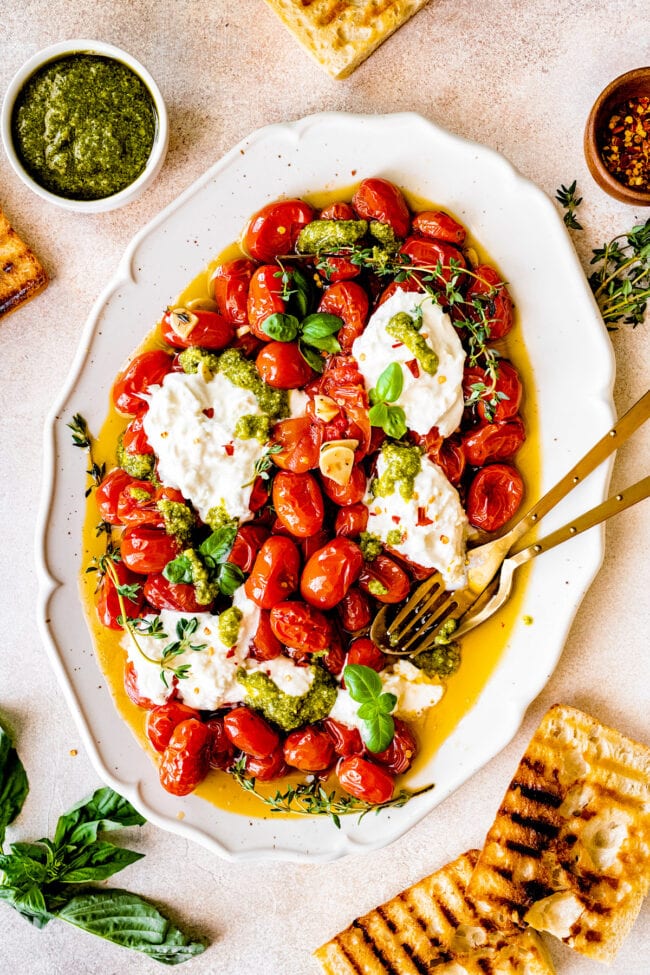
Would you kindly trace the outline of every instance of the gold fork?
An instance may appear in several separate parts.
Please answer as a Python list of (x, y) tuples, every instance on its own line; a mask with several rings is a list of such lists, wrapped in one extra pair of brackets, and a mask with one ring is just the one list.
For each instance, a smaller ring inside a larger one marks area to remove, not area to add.
[(386, 653), (412, 656), (430, 648), (448, 635), (461, 636), (493, 614), (509, 598), (514, 570), (524, 562), (591, 527), (647, 497), (650, 492), (650, 477), (644, 479), (537, 542), (517, 547), (521, 538), (639, 428), (650, 416), (650, 389), (588, 452), (556, 485), (552, 488), (503, 536), (470, 550), (467, 557), (468, 585), (461, 589), (448, 592), (441, 574), (436, 572), (421, 584), (391, 619), (394, 607), (384, 606), (376, 616), (369, 635)]

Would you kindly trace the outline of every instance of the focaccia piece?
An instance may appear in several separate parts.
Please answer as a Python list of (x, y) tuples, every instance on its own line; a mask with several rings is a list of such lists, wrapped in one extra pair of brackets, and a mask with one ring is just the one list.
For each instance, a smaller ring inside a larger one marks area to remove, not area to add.
[(40, 292), (48, 282), (47, 274), (35, 255), (12, 228), (5, 214), (0, 208), (0, 317), (9, 312)]
[(582, 954), (606, 962), (611, 961), (634, 922), (650, 884), (650, 748), (636, 742), (572, 707), (555, 706), (547, 713), (525, 752), (492, 826), (469, 886), (469, 894), (507, 930), (508, 923), (548, 931)]
[(429, 0), (265, 0), (303, 46), (333, 78), (342, 79), (349, 75), (389, 36), (426, 4)]
[(554, 975), (554, 968), (539, 937), (532, 931), (513, 930), (511, 937), (505, 938), (488, 915), (483, 914), (466, 895), (466, 887), (478, 857), (478, 851), (470, 850), (440, 870), (405, 890), (392, 899), (360, 918), (314, 953), (326, 975), (418, 975), (430, 971), (436, 975)]

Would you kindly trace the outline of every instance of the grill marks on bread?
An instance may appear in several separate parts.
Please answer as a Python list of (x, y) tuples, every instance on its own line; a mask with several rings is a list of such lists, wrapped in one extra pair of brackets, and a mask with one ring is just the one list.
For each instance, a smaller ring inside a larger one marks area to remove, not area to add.
[(40, 292), (46, 285), (48, 280), (46, 272), (34, 254), (13, 229), (3, 211), (0, 208), (0, 317), (16, 308)]
[(339, 79), (345, 78), (389, 36), (429, 1), (427, 0), (265, 0), (302, 45), (332, 77)]
[(492, 918), (484, 915), (465, 893), (479, 852), (472, 850), (425, 879), (402, 892), (376, 909), (355, 920), (350, 926), (316, 951), (315, 955), (327, 975), (461, 975), (538, 975), (553, 975), (553, 969), (537, 936), (532, 932), (515, 931), (509, 940), (497, 929)]
[(633, 923), (650, 885), (650, 750), (575, 709), (558, 705), (547, 713), (521, 761), (488, 836), (469, 887), (470, 895), (497, 915), (506, 930), (528, 923), (540, 930), (549, 930), (579, 952), (606, 962), (612, 959)]

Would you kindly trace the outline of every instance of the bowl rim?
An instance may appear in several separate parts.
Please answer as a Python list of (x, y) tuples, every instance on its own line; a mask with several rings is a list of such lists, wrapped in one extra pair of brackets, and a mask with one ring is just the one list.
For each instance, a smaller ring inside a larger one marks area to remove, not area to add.
[[(167, 110), (161, 91), (149, 71), (134, 57), (119, 47), (102, 41), (85, 38), (72, 38), (48, 46), (38, 51), (27, 60), (13, 76), (6, 90), (0, 115), (0, 133), (6, 154), (13, 169), (23, 183), (44, 200), (67, 210), (84, 213), (95, 213), (115, 209), (130, 202), (140, 195), (160, 171), (167, 152), (169, 137), (169, 124)], [(151, 152), (144, 169), (136, 179), (118, 192), (96, 200), (74, 200), (55, 193), (41, 186), (25, 169), (15, 149), (12, 134), (12, 118), (16, 99), (28, 79), (43, 66), (71, 54), (95, 54), (121, 62), (133, 71), (145, 84), (153, 101), (157, 117), (157, 125)]]
[(619, 92), (627, 86), (633, 86), (638, 83), (644, 83), (650, 96), (650, 65), (632, 69), (613, 79), (599, 94), (593, 104), (586, 122), (584, 134), (584, 152), (589, 171), (598, 185), (611, 196), (622, 202), (634, 205), (650, 206), (650, 186), (646, 189), (629, 187), (615, 178), (605, 165), (601, 155), (599, 135), (604, 116), (613, 106), (619, 96)]

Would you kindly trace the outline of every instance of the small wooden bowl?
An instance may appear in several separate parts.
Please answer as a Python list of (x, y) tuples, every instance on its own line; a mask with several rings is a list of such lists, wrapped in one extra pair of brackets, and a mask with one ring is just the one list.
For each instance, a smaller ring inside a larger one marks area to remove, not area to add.
[(603, 90), (594, 103), (587, 121), (584, 136), (584, 152), (591, 175), (601, 188), (611, 196), (625, 203), (639, 206), (650, 206), (650, 187), (629, 187), (615, 178), (605, 165), (602, 158), (602, 149), (607, 131), (607, 125), (616, 107), (630, 98), (642, 96), (650, 96), (650, 67), (642, 67), (630, 71), (616, 78)]

